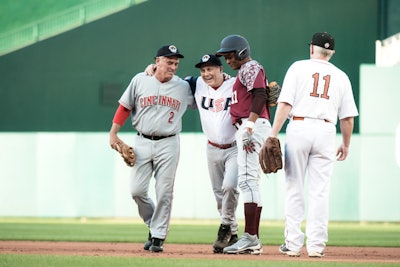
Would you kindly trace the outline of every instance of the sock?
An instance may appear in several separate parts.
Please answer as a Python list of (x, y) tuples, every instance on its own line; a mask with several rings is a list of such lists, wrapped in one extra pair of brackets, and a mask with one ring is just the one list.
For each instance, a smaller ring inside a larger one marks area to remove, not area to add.
[(259, 239), (259, 228), (261, 215), (262, 209), (262, 207), (257, 207), (256, 214), (256, 222), (257, 236)]
[(244, 232), (246, 232), (251, 235), (256, 235), (258, 231), (256, 222), (257, 208), (257, 203), (244, 203), (245, 223), (245, 227)]

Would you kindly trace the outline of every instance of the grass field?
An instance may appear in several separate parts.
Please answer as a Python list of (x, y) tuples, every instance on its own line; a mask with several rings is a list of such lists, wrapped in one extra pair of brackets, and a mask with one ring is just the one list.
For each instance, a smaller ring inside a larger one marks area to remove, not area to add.
[[(79, 219), (40, 219), (0, 218), (0, 240), (36, 240), (59, 241), (85, 241), (108, 242), (126, 242), (139, 243), (143, 242), (147, 234), (147, 229), (140, 221), (132, 220)], [(181, 259), (116, 257), (55, 256), (35, 255), (0, 254), (0, 267), (38, 266), (44, 267), (53, 266), (146, 266), (161, 266), (165, 267), (174, 266), (235, 266), (239, 267), (244, 266), (321, 266), (325, 267), (332, 266), (400, 266), (400, 264), (388, 264), (378, 263), (368, 264), (328, 262), (293, 262), (289, 261), (281, 262), (218, 260)], [(330, 238), (328, 246), (365, 246), (400, 247), (400, 223), (340, 223), (334, 222), (330, 224), (329, 232)], [(167, 242), (171, 243), (194, 244), (209, 244), (214, 240), (218, 226), (218, 221), (200, 221), (172, 220)], [(260, 236), (265, 245), (279, 245), (283, 240), (283, 222), (262, 223), (260, 230)], [(243, 229), (242, 222), (239, 229)]]
[(22, 256), (6, 255), (0, 255), (0, 267), (11, 267), (19, 266), (40, 267), (58, 266), (91, 267), (120, 267), (124, 266), (135, 267), (156, 266), (165, 267), (250, 267), (311, 267), (315, 266), (324, 267), (347, 267), (351, 266), (364, 267), (379, 267), (400, 266), (397, 264), (384, 264), (376, 263), (372, 264), (360, 263), (315, 262), (301, 262), (295, 261), (291, 262), (287, 261), (283, 262), (269, 261), (271, 262), (249, 260), (249, 261), (206, 260), (192, 259), (162, 259), (140, 258), (126, 258), (104, 257), (87, 257), (77, 256), (73, 257), (59, 256), (52, 256), (28, 255), (21, 257)]
[[(79, 219), (42, 219), (0, 218), (0, 240), (32, 240), (55, 241), (85, 241), (108, 242), (142, 242), (147, 236), (147, 228), (142, 222), (135, 220)], [(367, 246), (390, 247), (400, 247), (400, 224), (396, 223), (346, 223), (331, 222), (329, 226), (329, 245), (336, 246)], [(195, 244), (207, 244), (215, 238), (218, 227), (218, 221), (200, 221), (176, 220), (171, 222), (168, 238), (168, 243)], [(260, 227), (260, 237), (264, 243), (272, 245), (279, 245), (283, 242), (284, 222), (263, 222)], [(243, 229), (243, 222), (240, 222), (240, 229)]]

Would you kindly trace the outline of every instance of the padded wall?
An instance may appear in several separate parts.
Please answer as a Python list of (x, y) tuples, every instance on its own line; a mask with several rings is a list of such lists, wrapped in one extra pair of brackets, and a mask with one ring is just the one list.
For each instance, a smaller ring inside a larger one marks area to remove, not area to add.
[[(155, 52), (162, 44), (175, 43), (185, 56), (177, 73), (181, 76), (199, 74), (194, 65), (203, 54), (213, 52), (219, 48), (220, 40), (228, 34), (240, 34), (245, 36), (251, 44), (253, 58), (264, 64), (269, 79), (282, 82), (287, 69), (294, 60), (308, 58), (308, 44), (313, 33), (317, 31), (327, 31), (332, 33), (336, 39), (336, 53), (332, 62), (347, 72), (350, 77), (358, 104), (359, 86), (359, 64), (364, 63), (373, 63), (378, 29), (378, 0), (364, 0), (362, 4), (357, 0), (305, 0), (301, 1), (283, 0), (244, 1), (236, 0), (185, 0), (151, 0), (116, 14), (4, 56), (0, 57), (0, 131), (108, 131), (119, 97), (134, 74), (142, 70), (153, 61)], [(184, 118), (183, 130), (187, 132), (201, 131), (197, 111), (188, 111)], [(225, 72), (235, 75), (225, 63)], [(123, 131), (130, 130), (129, 125), (124, 125)], [(354, 131), (358, 133), (358, 117)]]

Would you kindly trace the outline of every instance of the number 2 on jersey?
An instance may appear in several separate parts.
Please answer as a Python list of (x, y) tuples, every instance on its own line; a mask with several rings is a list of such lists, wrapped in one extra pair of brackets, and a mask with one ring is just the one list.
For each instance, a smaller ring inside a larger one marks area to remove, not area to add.
[(170, 115), (168, 121), (169, 124), (173, 124), (172, 123), (175, 113), (174, 112), (170, 112)]
[(326, 98), (324, 99), (329, 99), (328, 93), (330, 81), (331, 76), (329, 75), (324, 76), (323, 79), (325, 81), (324, 86), (324, 90), (322, 95), (318, 94), (317, 91), (319, 80), (319, 73), (316, 73), (312, 75), (312, 76), (314, 80), (313, 86), (313, 90), (310, 94), (310, 96), (317, 97)]

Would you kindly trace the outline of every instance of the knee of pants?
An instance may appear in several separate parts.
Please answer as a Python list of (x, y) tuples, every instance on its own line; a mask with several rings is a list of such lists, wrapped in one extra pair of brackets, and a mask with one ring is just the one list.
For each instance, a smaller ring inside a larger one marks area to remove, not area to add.
[(227, 184), (223, 185), (222, 189), (224, 194), (229, 193), (233, 194), (237, 194), (238, 193), (238, 189), (236, 183), (235, 185), (233, 184)]
[(133, 199), (138, 198), (147, 197), (148, 193), (148, 191), (144, 189), (136, 188), (131, 190), (131, 196)]
[(256, 181), (252, 180), (248, 180), (244, 181), (240, 181), (238, 185), (241, 191), (250, 191), (255, 188), (258, 188), (258, 183)]

